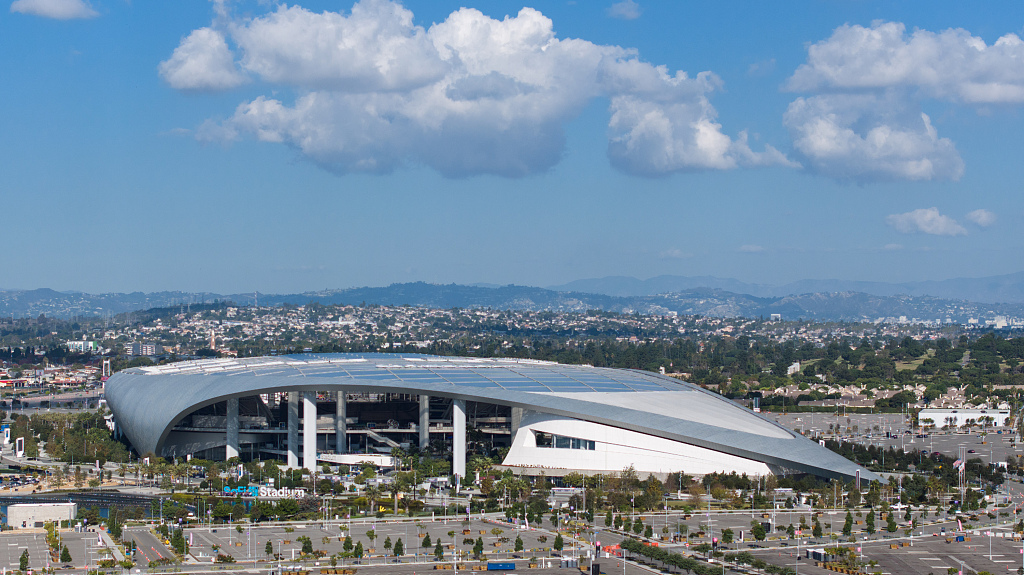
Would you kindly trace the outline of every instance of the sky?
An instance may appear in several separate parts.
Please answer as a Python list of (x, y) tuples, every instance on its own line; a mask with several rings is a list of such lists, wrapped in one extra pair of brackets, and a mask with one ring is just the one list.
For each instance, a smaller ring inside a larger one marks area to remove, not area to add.
[(1024, 3), (990, 2), (983, 11), (963, 2), (796, 1), (780, 3), (608, 0), (534, 2), (418, 0), (326, 1), (210, 0), (4, 0), (10, 7), (0, 13), (0, 189), (6, 250), (0, 256), (0, 287), (116, 292), (167, 290), (284, 293), (418, 281), (551, 286), (578, 279), (608, 276), (711, 275), (767, 284), (826, 278), (896, 282), (996, 275), (1024, 271), (1024, 143)]

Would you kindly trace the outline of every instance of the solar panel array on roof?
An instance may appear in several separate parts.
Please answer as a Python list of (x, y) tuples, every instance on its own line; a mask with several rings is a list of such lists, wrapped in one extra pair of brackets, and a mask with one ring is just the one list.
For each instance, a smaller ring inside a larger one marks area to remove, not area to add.
[(359, 354), (304, 354), (276, 357), (204, 360), (141, 368), (133, 371), (151, 375), (208, 375), (287, 376), (317, 378), (352, 378), (357, 380), (390, 381), (447, 384), (458, 386), (541, 392), (633, 392), (675, 390), (689, 390), (686, 386), (640, 372), (565, 365), (549, 362), (508, 358), (452, 358), (422, 355)]

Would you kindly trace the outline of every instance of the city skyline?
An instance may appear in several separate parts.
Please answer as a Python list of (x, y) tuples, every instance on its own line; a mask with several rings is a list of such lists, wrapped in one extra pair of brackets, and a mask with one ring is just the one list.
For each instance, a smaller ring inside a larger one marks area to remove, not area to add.
[(1019, 6), (1006, 2), (981, 12), (955, 3), (795, 3), (778, 6), (633, 2), (535, 4), (365, 1), (287, 4), (217, 0), (154, 5), (106, 0), (15, 0), (0, 18), (4, 99), (10, 111), (0, 122), (4, 159), (0, 182), (8, 210), (5, 229), (16, 249), (6, 251), (4, 287), (115, 292), (171, 290), (280, 293), (415, 281), (546, 286), (599, 276), (713, 275), (762, 284), (827, 278), (898, 282), (998, 275), (1020, 271), (1022, 169), (1016, 140), (1024, 94), (1024, 47)]

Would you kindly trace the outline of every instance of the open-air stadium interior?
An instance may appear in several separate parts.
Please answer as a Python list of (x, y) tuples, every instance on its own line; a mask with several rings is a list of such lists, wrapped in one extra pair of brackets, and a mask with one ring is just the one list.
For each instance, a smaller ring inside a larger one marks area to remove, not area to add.
[(307, 354), (258, 358), (206, 360), (128, 369), (106, 381), (106, 398), (114, 414), (117, 432), (126, 436), (140, 455), (153, 454), (168, 457), (196, 457), (215, 460), (280, 458), (292, 467), (314, 468), (318, 463), (355, 463), (372, 456), (382, 463), (394, 447), (434, 448), (452, 454), (453, 474), (465, 477), (467, 452), (510, 446), (503, 464), (527, 475), (560, 476), (570, 472), (613, 473), (632, 465), (639, 473), (661, 475), (683, 471), (695, 475), (718, 471), (756, 475), (806, 473), (828, 478), (873, 479), (878, 477), (810, 440), (716, 394), (675, 379), (648, 372), (510, 359), (451, 358), (410, 354)]

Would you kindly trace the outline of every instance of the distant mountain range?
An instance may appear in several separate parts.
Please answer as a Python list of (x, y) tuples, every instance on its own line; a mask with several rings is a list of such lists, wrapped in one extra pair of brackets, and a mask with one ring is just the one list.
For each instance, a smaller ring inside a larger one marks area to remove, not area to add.
[(978, 278), (959, 278), (946, 280), (897, 283), (839, 280), (802, 280), (782, 285), (753, 284), (731, 279), (708, 276), (683, 276), (663, 275), (644, 280), (631, 277), (617, 276), (579, 280), (548, 288), (557, 291), (595, 293), (619, 296), (643, 296), (684, 291), (703, 288), (719, 289), (739, 294), (746, 294), (758, 297), (783, 297), (795, 295), (818, 293), (853, 292), (879, 296), (895, 296), (899, 295), (922, 296), (986, 303), (1009, 303), (1024, 304), (1024, 271), (1011, 274)]
[[(407, 305), (436, 308), (478, 308), (563, 311), (583, 311), (595, 309), (627, 313), (664, 314), (672, 312), (720, 317), (767, 317), (776, 313), (787, 319), (805, 319), (823, 321), (872, 321), (882, 318), (901, 318), (963, 323), (973, 318), (982, 321), (1000, 316), (1024, 319), (1024, 303), (982, 303), (920, 295), (882, 295), (852, 291), (809, 292), (781, 295), (759, 295), (712, 287), (687, 288), (679, 286), (706, 278), (665, 277), (642, 281), (631, 278), (609, 278), (601, 280), (584, 280), (554, 289), (509, 285), (499, 287), (431, 284), (420, 282), (292, 294), (259, 294), (259, 305), (272, 306), (291, 303)], [(254, 294), (227, 294), (172, 292), (112, 294), (91, 294), (38, 289), (0, 292), (0, 317), (35, 317), (44, 313), (47, 317), (68, 318), (83, 316), (100, 317), (159, 307), (167, 307), (219, 300), (251, 306)], [(783, 293), (793, 288), (749, 285), (731, 280), (719, 280), (738, 290), (756, 286), (761, 294), (770, 289)], [(607, 290), (608, 294), (564, 290), (577, 286)], [(792, 285), (818, 285), (813, 282), (800, 282)]]

